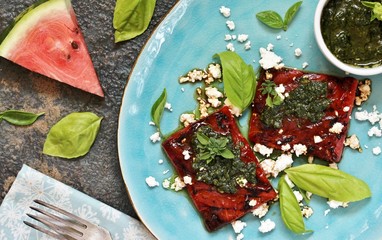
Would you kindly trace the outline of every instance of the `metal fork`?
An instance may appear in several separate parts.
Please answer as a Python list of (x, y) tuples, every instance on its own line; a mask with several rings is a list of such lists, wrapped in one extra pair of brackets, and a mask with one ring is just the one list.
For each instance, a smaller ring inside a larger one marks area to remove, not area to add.
[(41, 214), (36, 215), (26, 214), (31, 218), (37, 220), (49, 228), (47, 229), (39, 226), (30, 222), (24, 221), (25, 224), (39, 231), (57, 239), (64, 240), (70, 239), (79, 240), (112, 240), (109, 232), (105, 229), (101, 227), (79, 217), (64, 210), (47, 203), (40, 200), (34, 200), (34, 202), (40, 205), (57, 212), (61, 214), (62, 218), (45, 210), (30, 206), (31, 209)]

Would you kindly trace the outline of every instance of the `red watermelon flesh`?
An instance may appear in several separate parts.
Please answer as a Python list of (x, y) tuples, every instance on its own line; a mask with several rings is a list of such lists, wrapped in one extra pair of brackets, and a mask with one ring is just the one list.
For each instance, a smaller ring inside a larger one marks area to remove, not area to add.
[(30, 70), (75, 87), (102, 97), (104, 94), (98, 79), (83, 36), (77, 22), (76, 16), (72, 6), (69, 0), (50, 0), (36, 6), (20, 17), (0, 45), (0, 55), (7, 59), (16, 63)]

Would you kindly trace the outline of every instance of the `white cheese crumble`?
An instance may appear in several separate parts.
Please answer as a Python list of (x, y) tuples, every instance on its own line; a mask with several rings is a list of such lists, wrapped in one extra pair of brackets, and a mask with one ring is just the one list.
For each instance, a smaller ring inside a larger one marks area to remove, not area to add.
[(183, 182), (187, 185), (188, 183), (188, 185), (192, 185), (192, 177), (188, 176), (184, 176), (183, 178)]
[(217, 88), (213, 87), (206, 87), (205, 89), (205, 93), (208, 98), (208, 100), (207, 100), (211, 105), (212, 107), (216, 108), (220, 106), (221, 105), (221, 101), (217, 98), (221, 98), (223, 97), (223, 93), (220, 92)]
[(371, 136), (381, 137), (382, 135), (382, 130), (375, 126), (374, 126), (368, 130), (368, 136), (373, 137)]
[(244, 239), (244, 234), (243, 233), (239, 233), (236, 238), (236, 240), (240, 240)]
[(237, 38), (237, 41), (241, 43), (243, 43), (248, 40), (248, 35), (246, 34), (239, 34)]
[(275, 90), (279, 97), (283, 100), (285, 99), (285, 94), (284, 96), (285, 90), (285, 88), (283, 84), (281, 84), (277, 86), (276, 85)]
[(277, 35), (276, 38), (278, 40), (280, 40), (282, 38), (281, 35)]
[(231, 224), (235, 233), (241, 233), (241, 232), (247, 225), (246, 223), (240, 220), (235, 220), (237, 221), (233, 221)]
[(163, 159), (159, 159), (158, 162), (158, 164), (163, 164), (164, 162), (164, 160)]
[(226, 49), (233, 52), (235, 51), (235, 47), (234, 47), (233, 43), (229, 43), (226, 45)]
[(150, 126), (155, 126), (155, 123), (151, 121), (149, 123)]
[(275, 165), (273, 170), (273, 174), (277, 176), (279, 172), (283, 171), (287, 168), (291, 167), (292, 163), (293, 163), (293, 159), (291, 154), (281, 154), (277, 159), (275, 162)]
[(313, 137), (314, 139), (314, 143), (319, 143), (323, 141), (323, 139), (319, 136), (315, 136)]
[(182, 153), (184, 157), (184, 160), (189, 160), (191, 156), (190, 157), (190, 152), (188, 150), (184, 150)]
[(251, 41), (247, 41), (244, 46), (244, 49), (247, 50), (251, 49)]
[(154, 143), (159, 142), (161, 139), (159, 130), (158, 132), (156, 132), (150, 136), (150, 140)]
[(171, 103), (166, 102), (164, 108), (169, 110), (171, 113), (173, 111)]
[(372, 150), (372, 151), (374, 155), (378, 155), (381, 154), (381, 149), (378, 145), (376, 148), (375, 146)]
[(231, 30), (231, 31), (235, 29), (235, 23), (232, 21), (228, 20), (227, 22), (226, 20), (226, 24), (229, 30)]
[(283, 151), (289, 151), (291, 148), (290, 144), (288, 143), (283, 145), (282, 144), (281, 149)]
[(350, 109), (350, 107), (349, 106), (345, 106), (343, 109), (344, 112), (348, 112)]
[(275, 222), (271, 221), (273, 220), (268, 219), (264, 221), (260, 221), (260, 225), (261, 224), (259, 228), (258, 229), (260, 232), (265, 233), (272, 231), (275, 227), (276, 226)]
[(180, 122), (184, 124), (185, 128), (186, 127), (190, 124), (195, 122), (196, 120), (195, 121), (195, 116), (194, 114), (184, 113), (185, 114), (181, 114), (180, 118)]
[(168, 179), (164, 179), (162, 183), (162, 187), (166, 189), (169, 189), (170, 187), (170, 181)]
[(274, 68), (278, 69), (283, 67), (284, 65), (282, 62), (283, 59), (279, 56), (275, 54), (272, 50), (273, 49), (273, 45), (268, 45), (267, 49), (263, 48), (260, 48), (259, 50), (261, 57), (261, 58), (259, 61), (260, 64), (262, 68), (266, 70), (269, 69)]
[(273, 148), (269, 148), (264, 145), (256, 143), (253, 148), (254, 151), (260, 153), (261, 155), (269, 157), (273, 152)]
[(176, 177), (173, 184), (171, 184), (171, 189), (176, 190), (174, 191), (179, 191), (183, 189), (186, 186), (184, 182), (178, 177)]
[(312, 216), (314, 212), (312, 208), (307, 206), (303, 206), (305, 207), (301, 210), (303, 217), (308, 218)]
[(252, 207), (256, 206), (257, 202), (255, 199), (251, 199), (253, 200), (250, 200), (248, 204), (250, 204), (248, 205)]
[(232, 40), (232, 35), (228, 34), (225, 34), (225, 38), (224, 39), (225, 41), (229, 41)]
[(261, 218), (265, 216), (269, 210), (269, 205), (265, 203), (264, 203), (257, 208), (252, 211), (252, 213), (253, 215), (259, 217), (257, 218)]
[(293, 188), (295, 186), (291, 180), (290, 179), (288, 175), (287, 176), (286, 174), (284, 179), (286, 183), (287, 183), (290, 188)]
[(159, 182), (157, 182), (155, 178), (151, 176), (150, 176), (145, 179), (146, 183), (149, 187), (154, 187), (159, 186)]
[(231, 9), (227, 7), (223, 6), (221, 6), (219, 10), (222, 15), (227, 18), (230, 17), (231, 13)]
[(307, 149), (306, 145), (300, 144), (295, 144), (293, 147), (293, 149), (297, 157), (300, 157), (298, 156), (303, 155), (307, 153)]
[(349, 137), (345, 139), (344, 145), (347, 146), (348, 146), (353, 149), (360, 149), (360, 143), (358, 137), (354, 134)]
[(373, 109), (371, 112), (366, 111), (368, 110), (360, 111), (355, 113), (355, 118), (360, 121), (368, 121), (373, 125), (381, 121), (382, 119), (382, 113), (381, 115), (374, 104)]
[(333, 200), (329, 200), (328, 202), (327, 200), (327, 205), (328, 203), (329, 207), (335, 209), (339, 207), (348, 207), (348, 202), (344, 202)]
[(241, 109), (235, 106), (230, 102), (228, 98), (226, 98), (225, 102), (224, 100), (224, 105), (228, 106), (230, 110), (231, 114), (235, 115), (237, 117), (241, 116)]
[(302, 193), (301, 195), (300, 191), (295, 191), (297, 190), (293, 191), (294, 194), (296, 198), (299, 203), (302, 202), (303, 198)]
[(296, 57), (300, 57), (302, 54), (302, 50), (300, 48), (296, 48), (294, 51), (294, 53)]
[(342, 123), (338, 122), (336, 122), (329, 130), (329, 132), (339, 134), (341, 133), (344, 127), (344, 125)]
[(220, 64), (210, 64), (208, 67), (208, 71), (211, 75), (212, 77), (216, 79), (220, 79), (222, 77), (221, 68)]
[(304, 69), (308, 67), (310, 65), (306, 62), (305, 61), (302, 65), (303, 70)]

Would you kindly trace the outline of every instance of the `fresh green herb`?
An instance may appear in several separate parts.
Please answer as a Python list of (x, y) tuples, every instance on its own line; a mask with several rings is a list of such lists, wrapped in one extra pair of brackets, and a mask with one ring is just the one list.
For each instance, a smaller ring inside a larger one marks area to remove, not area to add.
[(204, 134), (200, 132), (196, 133), (197, 140), (201, 143), (197, 145), (198, 153), (197, 158), (201, 160), (205, 160), (208, 164), (216, 158), (216, 156), (220, 156), (226, 159), (233, 159), (234, 155), (231, 150), (230, 151), (227, 147), (229, 140), (228, 138), (223, 136), (215, 138), (216, 137), (209, 137)]
[(289, 186), (285, 179), (285, 175), (280, 178), (278, 185), (279, 194), (280, 208), (281, 216), (283, 221), (287, 228), (295, 233), (299, 234), (309, 232), (313, 232), (310, 230), (306, 230), (301, 211), (299, 204), (292, 190)]
[(263, 82), (261, 86), (262, 86), (261, 90), (263, 95), (267, 95), (266, 101), (266, 105), (272, 108), (273, 106), (281, 104), (283, 100), (278, 94), (275, 89), (276, 88), (276, 84), (273, 81), (269, 80), (265, 80), (265, 82)]
[(305, 164), (300, 166), (287, 169), (285, 171), (292, 182), (300, 188), (317, 195), (333, 200), (347, 202), (358, 201), (371, 196), (371, 192), (367, 184), (363, 181), (342, 171), (325, 166), (314, 164)]
[(371, 17), (370, 21), (373, 21), (375, 19), (382, 20), (382, 4), (379, 2), (361, 1), (362, 4), (367, 7), (372, 9)]
[(113, 25), (115, 29), (115, 42), (119, 42), (131, 39), (143, 33), (148, 27), (154, 12), (156, 0), (117, 0), (114, 12)]
[(76, 158), (87, 154), (94, 142), (99, 130), (102, 118), (90, 112), (79, 112), (75, 113), (71, 113), (62, 119), (51, 128), (49, 132), (43, 148), (43, 153), (48, 155), (71, 159), (72, 158)]
[(151, 109), (151, 117), (153, 122), (154, 122), (158, 129), (160, 129), (160, 121), (162, 117), (163, 113), (167, 98), (167, 93), (165, 88), (162, 93), (158, 99), (156, 100)]
[(287, 11), (284, 17), (284, 21), (282, 18), (277, 12), (270, 10), (260, 12), (256, 14), (256, 17), (262, 22), (268, 26), (272, 28), (278, 29), (282, 29), (285, 31), (287, 30), (294, 17), (298, 11), (302, 3), (302, 1), (301, 1), (294, 3)]
[(223, 76), (224, 90), (227, 97), (232, 104), (237, 107), (242, 111), (247, 108), (252, 101), (254, 97), (256, 86), (257, 79), (253, 68), (251, 65), (247, 65), (243, 60), (236, 52), (227, 51), (216, 54), (215, 57), (219, 57), (220, 59), (223, 71), (222, 76)]
[(8, 111), (1, 112), (0, 115), (0, 120), (4, 120), (11, 124), (19, 126), (24, 126), (33, 124), (37, 119), (39, 117), (43, 115), (44, 113), (35, 114), (33, 113), (23, 111), (13, 110), (6, 110)]

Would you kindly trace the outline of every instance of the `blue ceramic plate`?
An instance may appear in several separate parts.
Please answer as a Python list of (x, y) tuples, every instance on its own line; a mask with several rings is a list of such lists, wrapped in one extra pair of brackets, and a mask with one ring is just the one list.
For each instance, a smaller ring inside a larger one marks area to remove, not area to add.
[[(270, 29), (258, 21), (254, 15), (258, 12), (271, 9), (277, 11), (283, 16), (287, 8), (296, 1), (262, 0), (219, 0), (211, 1), (181, 0), (159, 26), (145, 46), (130, 77), (123, 99), (119, 122), (118, 140), (120, 163), (125, 182), (135, 208), (141, 219), (158, 239), (235, 239), (236, 235), (230, 225), (212, 233), (207, 232), (192, 203), (185, 192), (179, 193), (165, 190), (161, 187), (149, 188), (145, 182), (146, 177), (153, 176), (160, 182), (172, 175), (173, 169), (160, 147), (160, 143), (152, 143), (149, 138), (155, 132), (155, 128), (149, 125), (151, 107), (165, 87), (168, 94), (167, 101), (172, 104), (173, 111), (165, 111), (161, 122), (162, 132), (166, 134), (171, 133), (178, 125), (178, 118), (181, 113), (195, 109), (195, 102), (193, 96), (195, 86), (178, 84), (178, 77), (193, 68), (204, 68), (211, 62), (213, 54), (226, 50), (225, 34), (248, 34), (252, 48), (246, 52), (243, 44), (232, 40), (237, 53), (248, 63), (252, 63), (256, 70), (258, 65), (260, 47), (266, 47), (269, 43), (273, 43), (275, 53), (283, 57), (283, 62), (289, 67), (302, 68), (304, 61), (309, 64), (306, 70), (344, 76), (344, 73), (334, 68), (321, 54), (315, 42), (313, 31), (313, 17), (317, 1), (304, 1), (298, 13), (287, 31)], [(371, 125), (366, 122), (360, 122), (352, 118), (349, 134), (357, 134), (363, 147), (362, 153), (349, 149), (345, 149), (340, 169), (364, 180), (369, 184), (373, 194), (372, 198), (351, 204), (346, 208), (333, 209), (325, 216), (324, 212), (329, 208), (325, 199), (315, 196), (310, 204), (314, 210), (313, 216), (305, 221), (307, 229), (315, 230), (313, 234), (303, 235), (295, 235), (287, 229), (282, 222), (277, 204), (272, 206), (266, 216), (277, 223), (274, 231), (264, 234), (258, 231), (260, 220), (249, 214), (242, 219), (247, 222), (247, 226), (243, 231), (246, 239), (264, 238), (269, 239), (376, 239), (382, 235), (382, 187), (382, 158), (372, 153), (372, 147), (381, 146), (381, 138), (367, 136), (367, 132)], [(382, 106), (382, 76), (373, 76), (373, 95), (362, 108), (371, 112), (373, 105)], [(227, 19), (220, 14), (219, 9), (222, 5), (231, 8), (231, 16)], [(232, 32), (226, 26), (226, 20), (232, 20), (237, 26)], [(301, 57), (295, 57), (294, 52), (297, 47), (303, 51)], [(165, 160), (163, 164), (157, 163), (161, 159)], [(245, 117), (241, 121), (245, 125), (246, 121)]]

